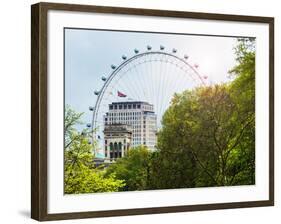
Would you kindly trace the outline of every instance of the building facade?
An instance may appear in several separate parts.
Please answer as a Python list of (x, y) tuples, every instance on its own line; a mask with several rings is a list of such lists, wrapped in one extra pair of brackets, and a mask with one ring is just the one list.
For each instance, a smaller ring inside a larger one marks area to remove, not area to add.
[(126, 128), (131, 130), (131, 136), (130, 147), (135, 147), (141, 145), (147, 146), (149, 149), (153, 150), (155, 147), (157, 139), (156, 140), (157, 124), (157, 117), (154, 111), (153, 105), (146, 102), (138, 101), (129, 101), (125, 102), (114, 102), (111, 104), (109, 104), (109, 108), (108, 112), (104, 116), (104, 124), (105, 130), (104, 134), (105, 152), (106, 158), (111, 158), (107, 151), (109, 144), (109, 142), (114, 144), (115, 142), (119, 145), (119, 140), (126, 139), (129, 135), (125, 135), (120, 132), (119, 139), (118, 139), (116, 135), (116, 142), (112, 136), (114, 131), (111, 134), (111, 127), (121, 125), (126, 125)]
[(106, 124), (104, 129), (105, 149), (104, 147), (105, 151), (104, 154), (106, 159), (114, 160), (118, 158), (120, 158), (127, 154), (129, 149), (131, 145), (132, 137), (132, 130), (130, 126), (125, 124)]

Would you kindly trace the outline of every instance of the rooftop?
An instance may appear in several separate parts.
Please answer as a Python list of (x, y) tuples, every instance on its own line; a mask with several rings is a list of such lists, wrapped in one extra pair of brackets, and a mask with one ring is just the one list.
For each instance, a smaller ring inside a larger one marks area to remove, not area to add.
[(114, 102), (110, 103), (113, 105), (128, 104), (142, 104), (153, 105), (148, 103), (149, 102), (141, 101), (125, 101), (123, 102)]
[(113, 102), (110, 104), (109, 105), (109, 110), (136, 110), (149, 111), (153, 112), (154, 108), (153, 104), (149, 104), (148, 102), (140, 101), (125, 101), (123, 102)]

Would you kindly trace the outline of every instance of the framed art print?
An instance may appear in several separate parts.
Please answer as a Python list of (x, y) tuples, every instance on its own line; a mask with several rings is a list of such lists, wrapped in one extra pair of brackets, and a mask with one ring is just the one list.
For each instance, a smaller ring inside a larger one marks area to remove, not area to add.
[(32, 68), (32, 218), (42, 221), (49, 220), (131, 215), (264, 206), (272, 206), (274, 202), (274, 19), (269, 17), (244, 16), (188, 12), (47, 3), (32, 4)]

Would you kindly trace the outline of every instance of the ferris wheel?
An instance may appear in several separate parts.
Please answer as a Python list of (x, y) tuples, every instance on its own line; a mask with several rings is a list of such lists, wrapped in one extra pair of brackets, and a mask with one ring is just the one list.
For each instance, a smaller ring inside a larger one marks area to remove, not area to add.
[(93, 137), (93, 141), (97, 142), (97, 148), (102, 148), (104, 124), (103, 120), (104, 116), (108, 111), (109, 104), (114, 102), (135, 101), (143, 101), (153, 105), (157, 118), (157, 128), (161, 128), (161, 120), (164, 113), (168, 108), (175, 93), (180, 93), (186, 90), (205, 85), (207, 77), (199, 74), (198, 69), (199, 65), (191, 62), (187, 53), (181, 57), (177, 55), (177, 49), (173, 48), (168, 51), (161, 44), (158, 49), (154, 50), (149, 44), (143, 52), (138, 49), (134, 49), (131, 56), (123, 55), (120, 58), (121, 62), (119, 65), (111, 64), (111, 73), (106, 76), (100, 76), (103, 83), (101, 89), (93, 91), (96, 96), (94, 106), (90, 106), (89, 109), (93, 114), (92, 123), (87, 124), (88, 128), (92, 128)]

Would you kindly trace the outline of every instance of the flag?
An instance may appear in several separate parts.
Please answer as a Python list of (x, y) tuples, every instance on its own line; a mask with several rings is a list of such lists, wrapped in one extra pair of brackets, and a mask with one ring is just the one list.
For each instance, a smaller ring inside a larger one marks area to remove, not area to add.
[(127, 95), (119, 91), (117, 91), (118, 98), (119, 97), (127, 97)]

